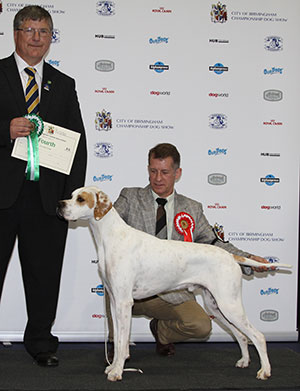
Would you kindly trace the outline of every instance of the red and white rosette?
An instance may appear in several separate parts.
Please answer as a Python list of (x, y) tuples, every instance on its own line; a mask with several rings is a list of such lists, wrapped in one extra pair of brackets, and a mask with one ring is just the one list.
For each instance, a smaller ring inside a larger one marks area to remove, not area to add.
[(180, 234), (184, 236), (184, 241), (192, 242), (193, 240), (193, 232), (195, 228), (195, 222), (191, 215), (185, 212), (179, 212), (174, 218), (174, 224), (176, 231)]

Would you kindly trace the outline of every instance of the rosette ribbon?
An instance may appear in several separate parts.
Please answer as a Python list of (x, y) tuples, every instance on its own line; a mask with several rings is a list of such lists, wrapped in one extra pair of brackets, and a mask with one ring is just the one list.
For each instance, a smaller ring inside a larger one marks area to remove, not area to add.
[(195, 222), (192, 216), (185, 212), (180, 212), (175, 216), (174, 220), (174, 224), (176, 231), (180, 234), (184, 236), (184, 241), (191, 242), (193, 241), (193, 232), (195, 228)]
[(34, 130), (27, 137), (27, 153), (28, 157), (26, 179), (33, 181), (39, 181), (39, 149), (38, 140), (39, 136), (43, 133), (44, 128), (44, 124), (42, 120), (38, 115), (34, 114), (28, 114), (24, 116), (24, 117), (34, 124)]

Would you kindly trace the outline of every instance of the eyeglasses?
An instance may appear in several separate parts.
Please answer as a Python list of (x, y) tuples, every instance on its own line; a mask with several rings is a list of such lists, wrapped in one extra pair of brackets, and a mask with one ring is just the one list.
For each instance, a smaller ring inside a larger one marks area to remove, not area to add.
[(35, 32), (37, 32), (41, 37), (45, 37), (51, 35), (52, 33), (53, 32), (46, 28), (33, 28), (29, 27), (27, 28), (19, 28), (15, 30), (19, 31), (23, 31), (26, 36), (30, 37), (34, 36)]

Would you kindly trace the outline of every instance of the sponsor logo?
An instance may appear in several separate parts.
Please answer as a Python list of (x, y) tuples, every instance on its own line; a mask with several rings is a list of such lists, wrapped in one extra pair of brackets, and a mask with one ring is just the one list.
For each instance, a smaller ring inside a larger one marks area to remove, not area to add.
[(113, 61), (109, 60), (99, 60), (95, 62), (95, 69), (98, 71), (105, 72), (109, 72), (114, 70), (115, 68), (115, 63)]
[(54, 28), (52, 32), (52, 39), (51, 43), (53, 44), (60, 43), (60, 30)]
[(103, 109), (101, 112), (96, 112), (95, 122), (95, 126), (96, 130), (100, 131), (105, 130), (103, 131), (108, 131), (112, 129), (112, 120), (111, 113)]
[(58, 67), (60, 66), (60, 61), (58, 60), (51, 60), (51, 59), (47, 61), (50, 65)]
[(264, 22), (262, 23), (271, 22), (287, 22), (288, 18), (280, 17), (277, 12), (256, 12), (250, 11), (252, 12), (244, 11), (231, 11), (231, 20), (250, 22)]
[(269, 69), (264, 69), (263, 73), (266, 75), (282, 74), (283, 72), (283, 68), (275, 67), (273, 67)]
[(160, 36), (156, 38), (150, 38), (149, 41), (150, 44), (159, 44), (163, 43), (168, 44), (168, 42), (169, 38), (167, 37), (160, 37)]
[(213, 129), (223, 129), (227, 128), (227, 117), (225, 114), (217, 113), (215, 114), (211, 114), (209, 117), (209, 127)]
[(162, 62), (158, 61), (154, 64), (149, 66), (149, 69), (152, 70), (153, 70), (158, 73), (161, 73), (167, 70), (169, 70), (169, 65), (166, 65)]
[(216, 23), (225, 23), (227, 20), (227, 13), (226, 4), (222, 4), (220, 1), (216, 4), (212, 4), (212, 6), (210, 14), (211, 18), (211, 22)]
[(103, 314), (92, 314), (92, 318), (95, 319), (100, 319), (105, 318), (107, 317)]
[(226, 71), (228, 71), (228, 67), (225, 66), (221, 63), (216, 63), (215, 65), (211, 66), (209, 66), (209, 71), (212, 71), (219, 75)]
[(97, 259), (92, 259), (91, 262), (93, 264), (98, 264), (99, 262), (99, 260)]
[(270, 174), (269, 175), (265, 175), (267, 176), (263, 178), (260, 178), (260, 182), (264, 183), (268, 186), (272, 186), (276, 183), (279, 183), (280, 181), (280, 179), (279, 178), (275, 178), (274, 175)]
[(280, 157), (280, 153), (273, 153), (263, 152), (262, 151), (261, 156), (266, 157)]
[(279, 293), (279, 288), (269, 288), (266, 290), (261, 289), (260, 291), (260, 295), (262, 296), (266, 295), (268, 296), (274, 294), (278, 295)]
[(275, 310), (264, 310), (260, 312), (260, 319), (263, 321), (270, 322), (277, 321), (279, 318), (279, 312)]
[(99, 176), (94, 175), (93, 177), (93, 181), (95, 182), (99, 182), (112, 181), (112, 179), (113, 175), (109, 175), (103, 174)]
[(171, 94), (170, 91), (150, 91), (150, 95), (157, 95), (155, 96), (164, 95), (169, 95)]
[(110, 90), (105, 87), (104, 87), (100, 89), (95, 89), (95, 91), (93, 92), (97, 93), (110, 94), (114, 94), (115, 92), (114, 90)]
[(229, 93), (217, 93), (211, 92), (207, 95), (210, 97), (219, 98), (227, 98), (229, 97)]
[(110, 16), (115, 15), (115, 3), (112, 1), (106, 0), (108, 1), (97, 1), (96, 6), (96, 12), (98, 15), (105, 16)]
[(95, 34), (95, 38), (106, 39), (115, 39), (115, 35), (111, 35), (99, 34)]
[(172, 10), (170, 9), (165, 9), (165, 7), (158, 7), (160, 8), (152, 9), (153, 14), (154, 13), (172, 13)]
[(216, 203), (212, 205), (208, 205), (207, 208), (212, 209), (227, 209), (227, 206), (225, 205), (220, 205), (220, 203)]
[(217, 148), (214, 150), (209, 149), (208, 151), (208, 155), (210, 156), (225, 155), (227, 154), (227, 147), (226, 149), (224, 148)]
[(163, 120), (146, 119), (118, 118), (120, 119), (116, 119), (116, 127), (119, 128), (137, 129), (138, 128), (143, 129), (156, 130), (160, 129), (161, 130), (173, 130), (174, 126), (173, 125), (165, 124)]
[(277, 36), (269, 36), (265, 38), (265, 41), (264, 46), (266, 50), (273, 51), (281, 51), (283, 48), (283, 40), (281, 37)]
[(269, 89), (271, 90), (265, 90), (263, 93), (263, 98), (268, 101), (279, 101), (283, 99), (283, 95), (282, 91), (273, 89)]
[(230, 241), (248, 241), (259, 242), (257, 241), (266, 242), (283, 242), (286, 240), (283, 238), (274, 236), (274, 233), (270, 232), (229, 232), (228, 235), (230, 237)]
[(279, 126), (283, 125), (283, 122), (279, 121), (274, 121), (276, 120), (272, 119), (269, 121), (265, 121), (264, 120), (263, 125), (266, 125)]
[(95, 293), (99, 296), (104, 296), (104, 288), (102, 284), (99, 284), (97, 287), (93, 288), (91, 288), (91, 293)]
[(212, 185), (223, 185), (227, 183), (227, 176), (225, 174), (217, 173), (213, 173), (208, 175), (208, 183)]
[(95, 144), (94, 145), (94, 155), (97, 157), (101, 158), (105, 158), (112, 157), (113, 155), (113, 146), (111, 143), (105, 142), (99, 142)]
[(263, 258), (267, 259), (270, 263), (278, 263), (280, 262), (279, 258), (272, 256), (266, 256)]
[(280, 210), (281, 208), (281, 206), (279, 205), (272, 205), (274, 206), (267, 205), (263, 205), (262, 204), (261, 209), (266, 210)]
[(228, 44), (229, 42), (229, 40), (225, 39), (209, 39), (209, 43), (225, 44)]

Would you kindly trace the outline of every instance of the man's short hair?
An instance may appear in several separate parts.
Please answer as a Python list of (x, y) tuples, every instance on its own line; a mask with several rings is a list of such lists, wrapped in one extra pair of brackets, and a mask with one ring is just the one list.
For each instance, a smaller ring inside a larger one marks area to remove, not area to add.
[(24, 21), (27, 20), (32, 20), (36, 21), (45, 20), (48, 22), (50, 30), (52, 31), (53, 29), (53, 23), (52, 18), (48, 11), (42, 7), (37, 5), (31, 5), (23, 8), (17, 12), (14, 19), (13, 26), (14, 30), (16, 30), (21, 27)]
[(177, 149), (174, 145), (167, 143), (161, 143), (149, 150), (148, 157), (148, 164), (150, 164), (150, 160), (151, 158), (160, 159), (164, 159), (168, 157), (172, 157), (174, 164), (174, 168), (176, 169), (180, 167), (180, 155)]

